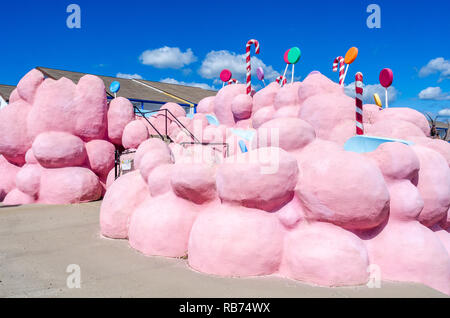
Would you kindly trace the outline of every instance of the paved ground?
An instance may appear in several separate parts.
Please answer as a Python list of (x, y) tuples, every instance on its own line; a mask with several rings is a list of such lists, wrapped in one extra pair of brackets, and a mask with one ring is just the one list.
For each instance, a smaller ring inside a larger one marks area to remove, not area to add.
[[(127, 241), (109, 240), (100, 237), (98, 219), (100, 202), (79, 205), (65, 206), (27, 206), (8, 208), (0, 208), (0, 297), (444, 297), (446, 296), (428, 287), (416, 284), (403, 284), (383, 283), (381, 289), (370, 289), (366, 287), (348, 288), (322, 288), (274, 277), (243, 279), (222, 278), (200, 274), (189, 269), (185, 260), (145, 257), (128, 247)], [(69, 264), (78, 264), (81, 269), (81, 289), (68, 289), (66, 282), (68, 275), (66, 270)]]

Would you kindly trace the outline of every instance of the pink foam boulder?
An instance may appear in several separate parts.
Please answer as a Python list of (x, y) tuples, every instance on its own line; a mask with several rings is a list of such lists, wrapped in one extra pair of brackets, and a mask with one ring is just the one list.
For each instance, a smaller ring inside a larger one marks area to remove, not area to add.
[(227, 276), (246, 276), (267, 275), (275, 273), (278, 269), (281, 261), (283, 241), (285, 232), (275, 215), (264, 211), (236, 206), (221, 205), (217, 206), (213, 205), (202, 212), (196, 220), (192, 228), (189, 241), (188, 258), (189, 264), (192, 268), (203, 273)]
[(424, 205), (424, 202), (420, 194), (418, 189), (408, 180), (401, 180), (399, 181), (390, 182), (388, 187), (391, 199), (390, 202), (390, 218), (395, 218), (399, 220), (416, 220), (423, 209)]
[(301, 152), (299, 159), (299, 165), (300, 171), (297, 192), (305, 207), (308, 218), (333, 223), (347, 229), (364, 229), (376, 227), (388, 217), (390, 196), (382, 174), (376, 165), (359, 154), (340, 150), (336, 151), (331, 148), (327, 151), (323, 148), (314, 147)]
[(421, 283), (429, 286), (449, 295), (450, 293), (450, 258), (445, 248), (436, 235), (432, 231), (416, 221), (403, 222), (391, 220), (378, 235), (367, 241), (368, 252), (371, 263), (380, 267), (383, 280)]
[(425, 147), (417, 145), (412, 147), (419, 159), (420, 163), (420, 167), (417, 184), (420, 194), (423, 199), (425, 204), (423, 209), (419, 216), (419, 221), (427, 227), (431, 227), (446, 218), (447, 212), (450, 206), (450, 170), (444, 157), (435, 151)]
[(409, 136), (408, 139), (416, 144), (429, 148), (441, 154), (446, 160), (450, 168), (450, 143), (440, 139), (433, 139), (426, 137)]
[(235, 84), (233, 85), (228, 85), (221, 89), (217, 94), (214, 100), (214, 112), (217, 118), (221, 124), (224, 124), (230, 126), (234, 126), (235, 122), (231, 107), (232, 107), (232, 102), (234, 98), (238, 95), (242, 94), (246, 94), (246, 86), (243, 84)]
[(122, 145), (122, 136), (126, 125), (133, 121), (135, 117), (133, 105), (131, 103), (128, 99), (121, 97), (117, 97), (110, 102), (109, 107), (107, 114), (108, 126), (108, 137), (110, 141), (117, 145)]
[(128, 233), (129, 219), (134, 211), (149, 195), (147, 184), (138, 171), (133, 171), (118, 178), (108, 189), (103, 200), (100, 211), (100, 222), (101, 234), (106, 237), (112, 238), (123, 239), (128, 238)]
[(134, 161), (135, 167), (139, 167), (142, 159), (146, 153), (153, 151), (157, 151), (162, 150), (160, 151), (166, 152), (166, 155), (170, 156), (171, 152), (169, 148), (166, 143), (162, 140), (158, 138), (151, 138), (141, 143), (137, 149), (137, 150), (134, 157)]
[(408, 121), (391, 119), (390, 117), (385, 120), (381, 121), (377, 121), (372, 125), (366, 125), (364, 126), (366, 134), (372, 136), (392, 138), (396, 139), (400, 139), (408, 141), (409, 137), (412, 136), (424, 137), (425, 135), (422, 129), (416, 125)]
[(212, 200), (217, 197), (215, 179), (215, 169), (205, 164), (182, 164), (174, 164), (171, 176), (171, 183), (174, 193), (178, 196), (198, 204), (204, 204), (204, 203)]
[(19, 82), (17, 86), (17, 92), (21, 99), (31, 104), (32, 104), (37, 90), (44, 80), (44, 76), (38, 69), (33, 69), (25, 75)]
[(146, 126), (142, 120), (134, 120), (126, 125), (123, 132), (122, 139), (122, 144), (125, 149), (137, 149), (141, 143), (149, 138), (149, 133)]
[(281, 88), (280, 88), (275, 97), (274, 100), (273, 104), (275, 109), (278, 110), (284, 107), (295, 106), (299, 106), (299, 103), (298, 90), (302, 83), (298, 82), (293, 82), (295, 83), (290, 83), (285, 85)]
[(250, 118), (252, 113), (253, 101), (252, 97), (246, 94), (239, 94), (232, 100), (231, 109), (235, 119), (237, 120), (241, 120)]
[(299, 103), (302, 103), (309, 98), (316, 95), (325, 94), (331, 94), (344, 95), (344, 89), (338, 84), (332, 81), (325, 76), (319, 73), (315, 73), (307, 76), (304, 80), (299, 86), (298, 91), (298, 99)]
[(272, 146), (281, 148), (287, 151), (295, 150), (303, 148), (314, 140), (316, 136), (314, 129), (310, 124), (298, 118), (279, 118), (268, 121), (260, 126), (257, 131), (256, 135), (252, 140), (252, 147), (255, 148)]
[(21, 168), (17, 166), (10, 163), (1, 155), (0, 156), (0, 176), (1, 174), (0, 183), (0, 202), (4, 200), (5, 196), (13, 189), (15, 188), (15, 182), (16, 176), (20, 169)]
[(216, 184), (218, 193), (223, 202), (227, 202), (240, 205), (251, 208), (256, 208), (268, 211), (275, 211), (291, 200), (294, 194), (294, 189), (297, 182), (299, 172), (297, 162), (294, 157), (282, 149), (274, 147), (267, 147), (258, 149), (232, 157), (226, 158), (223, 164), (218, 167), (216, 178)]
[(252, 124), (255, 129), (259, 128), (261, 125), (270, 120), (274, 118), (276, 111), (273, 107), (274, 106), (268, 106), (270, 107), (265, 107), (260, 109), (253, 114), (252, 119)]
[(26, 205), (35, 203), (35, 199), (31, 196), (27, 194), (22, 192), (19, 190), (15, 188), (15, 189), (11, 190), (6, 196), (3, 202), (3, 205), (8, 206), (22, 205)]
[(115, 148), (113, 144), (105, 140), (93, 140), (85, 144), (87, 156), (88, 167), (102, 179), (105, 179), (109, 172), (114, 168), (115, 156)]
[(284, 244), (283, 263), (281, 267), (280, 274), (296, 280), (312, 283), (323, 286), (337, 286), (360, 285), (367, 283), (369, 277), (367, 269), (369, 265), (369, 257), (365, 246), (362, 240), (352, 233), (332, 224), (319, 222), (308, 223), (302, 223), (296, 228), (287, 234)]
[(274, 100), (277, 94), (280, 89), (280, 85), (276, 82), (272, 82), (264, 88), (258, 91), (253, 97), (253, 106), (252, 113), (256, 113), (259, 110), (266, 107), (271, 106), (273, 107)]
[(86, 159), (86, 150), (83, 142), (80, 138), (68, 133), (51, 131), (39, 134), (35, 139), (32, 145), (33, 153), (40, 165), (46, 168), (59, 168), (77, 166), (83, 165)]
[(210, 97), (203, 98), (198, 104), (196, 109), (198, 113), (210, 114), (214, 112), (214, 100), (215, 96), (208, 96)]
[(21, 100), (19, 100), (1, 109), (0, 110), (0, 153), (10, 162), (17, 165), (23, 165), (25, 162), (25, 155), (27, 151), (31, 146), (32, 140), (28, 135), (27, 126), (27, 116), (32, 108), (31, 105)]
[(298, 114), (299, 110), (299, 107), (297, 106), (288, 106), (281, 108), (276, 111), (273, 117), (276, 118), (296, 118)]
[(69, 167), (63, 168), (43, 169), (41, 173), (39, 196), (38, 203), (47, 204), (70, 204), (94, 201), (100, 199), (102, 192), (102, 187), (97, 176), (90, 169), (79, 167)]
[(173, 159), (172, 155), (170, 151), (169, 152), (165, 149), (156, 149), (148, 152), (143, 156), (139, 163), (139, 166), (137, 166), (144, 180), (147, 180), (150, 173), (154, 169), (160, 165), (170, 164), (173, 163)]
[(416, 126), (422, 131), (424, 136), (430, 136), (430, 127), (428, 121), (424, 115), (416, 110), (411, 108), (403, 107), (392, 107), (390, 108), (385, 108), (381, 111), (377, 112), (375, 118), (375, 123), (382, 122), (387, 120), (400, 121), (406, 121)]
[(148, 186), (151, 196), (155, 197), (166, 193), (171, 190), (171, 179), (172, 173), (174, 166), (173, 164), (165, 164), (156, 167), (151, 171), (147, 179)]
[(191, 202), (182, 199), (169, 192), (165, 193), (167, 194), (145, 200), (136, 210), (131, 217), (129, 229), (129, 240), (130, 246), (146, 255), (154, 255), (172, 257), (182, 257), (187, 254), (189, 237), (192, 226), (198, 214), (198, 208)]
[(37, 164), (38, 162), (34, 155), (33, 150), (31, 147), (30, 149), (28, 149), (25, 155), (25, 162), (28, 164)]
[[(164, 110), (164, 109), (168, 110), (167, 115), (170, 120), (174, 120), (173, 119), (178, 117), (182, 117), (186, 116), (186, 110), (178, 104), (174, 103), (166, 103), (159, 109)], [(159, 114), (164, 114), (165, 116), (165, 112), (159, 112)]]
[(40, 184), (42, 169), (41, 165), (35, 164), (25, 164), (19, 171), (16, 176), (15, 182), (17, 189), (31, 197), (37, 198), (40, 188)]
[(366, 124), (374, 124), (376, 120), (377, 116), (381, 110), (379, 106), (378, 105), (370, 104), (364, 104), (363, 107), (363, 123)]

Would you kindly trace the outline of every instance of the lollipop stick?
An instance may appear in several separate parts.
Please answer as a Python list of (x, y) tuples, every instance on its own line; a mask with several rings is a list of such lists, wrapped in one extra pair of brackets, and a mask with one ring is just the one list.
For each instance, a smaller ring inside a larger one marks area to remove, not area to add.
[(385, 103), (387, 109), (388, 107), (388, 90), (389, 89), (385, 88)]
[(292, 71), (291, 84), (293, 83), (294, 79), (294, 70), (295, 64), (292, 64)]
[(265, 88), (266, 85), (264, 79), (262, 81), (264, 85)]
[(349, 65), (350, 64), (347, 64), (343, 79), (341, 85), (342, 86), (344, 86), (345, 79), (348, 71)]
[(284, 72), (283, 77), (284, 78), (288, 69), (289, 64), (287, 64)]

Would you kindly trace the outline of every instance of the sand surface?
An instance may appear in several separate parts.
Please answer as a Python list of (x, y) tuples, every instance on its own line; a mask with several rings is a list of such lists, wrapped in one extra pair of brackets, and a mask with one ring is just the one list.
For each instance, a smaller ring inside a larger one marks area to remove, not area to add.
[[(99, 210), (101, 202), (95, 202), (86, 204), (59, 206), (40, 206), (0, 207), (0, 297), (192, 297), (362, 297), (446, 297), (445, 295), (428, 287), (419, 284), (382, 282), (381, 288), (370, 288), (366, 286), (338, 288), (323, 288), (275, 277), (241, 278), (223, 278), (206, 275), (190, 270), (185, 260), (156, 257), (145, 257), (129, 247), (126, 240), (111, 240), (100, 237), (99, 230)], [(67, 280), (70, 274), (65, 271), (70, 264), (78, 264), (81, 274), (81, 289), (72, 289), (67, 287)]]

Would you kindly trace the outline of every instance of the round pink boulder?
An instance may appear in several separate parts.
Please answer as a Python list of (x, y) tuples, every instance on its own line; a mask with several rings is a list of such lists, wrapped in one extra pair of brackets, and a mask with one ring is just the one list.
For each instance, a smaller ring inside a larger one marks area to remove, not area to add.
[(40, 181), (42, 169), (39, 165), (35, 164), (27, 164), (20, 169), (16, 176), (16, 187), (22, 192), (32, 197), (37, 197), (40, 187)]
[(252, 111), (252, 106), (253, 102), (252, 97), (246, 94), (240, 94), (233, 98), (231, 109), (231, 110), (235, 118), (235, 119), (240, 120), (247, 119), (251, 117)]
[(93, 140), (85, 144), (87, 153), (88, 163), (88, 167), (95, 173), (100, 177), (104, 178), (114, 166), (115, 154), (115, 149), (114, 145), (109, 142), (105, 140)]
[(133, 121), (135, 117), (133, 105), (131, 103), (128, 99), (121, 97), (117, 97), (110, 102), (108, 111), (107, 115), (108, 125), (108, 137), (114, 144), (118, 145), (122, 145), (122, 136), (126, 125)]
[(122, 139), (122, 143), (125, 149), (137, 149), (141, 143), (149, 138), (149, 133), (146, 126), (142, 120), (134, 120), (126, 125), (124, 129)]
[(24, 193), (17, 189), (14, 189), (8, 193), (3, 202), (4, 206), (24, 205), (31, 204), (35, 203), (35, 199), (31, 196), (27, 195), (29, 194)]
[(19, 94), (20, 98), (31, 104), (33, 103), (34, 97), (38, 88), (44, 80), (44, 76), (38, 69), (33, 69), (25, 75), (19, 82), (17, 86), (17, 93)]

